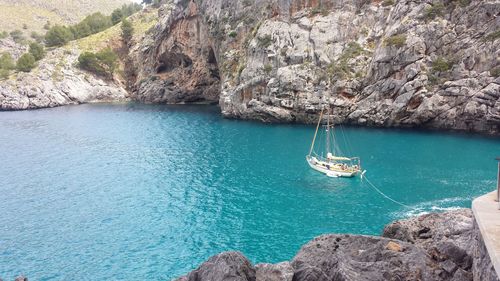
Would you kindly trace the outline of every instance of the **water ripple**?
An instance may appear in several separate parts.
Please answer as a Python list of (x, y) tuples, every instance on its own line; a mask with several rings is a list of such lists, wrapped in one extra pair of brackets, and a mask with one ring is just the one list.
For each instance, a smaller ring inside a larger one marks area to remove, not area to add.
[(241, 250), (254, 262), (276, 262), (290, 259), (303, 243), (322, 233), (344, 233), (379, 234), (386, 222), (422, 213), (470, 206), (472, 198), (494, 188), (496, 169), (491, 153), (500, 150), (500, 140), (459, 135), (350, 128), (346, 130), (352, 148), (363, 160), (371, 181), (391, 197), (413, 207), (410, 211), (388, 202), (363, 184), (359, 179), (330, 179), (311, 171), (303, 161), (314, 128), (308, 126), (270, 125), (221, 118), (216, 107), (190, 106), (153, 106), (129, 104), (125, 105), (85, 105), (33, 111), (0, 113), (0, 209), (0, 277), (7, 281), (22, 273), (34, 280), (110, 279), (115, 280), (169, 280), (192, 269), (209, 256), (225, 250)]

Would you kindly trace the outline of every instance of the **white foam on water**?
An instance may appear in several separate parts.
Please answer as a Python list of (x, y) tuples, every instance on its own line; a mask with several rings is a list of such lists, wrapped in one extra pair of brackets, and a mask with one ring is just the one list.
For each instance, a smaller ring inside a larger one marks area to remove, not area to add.
[(423, 215), (434, 212), (443, 212), (457, 210), (463, 208), (458, 206), (460, 202), (470, 201), (472, 198), (460, 197), (450, 197), (452, 198), (447, 198), (425, 202), (419, 203), (414, 205), (410, 205), (411, 209), (404, 209), (393, 213), (394, 218), (406, 218)]

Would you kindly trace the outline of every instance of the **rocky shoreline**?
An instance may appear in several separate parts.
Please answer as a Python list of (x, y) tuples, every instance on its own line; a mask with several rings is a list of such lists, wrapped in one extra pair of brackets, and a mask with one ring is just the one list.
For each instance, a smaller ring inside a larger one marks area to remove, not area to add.
[(260, 264), (254, 265), (240, 252), (224, 252), (210, 258), (196, 269), (184, 276), (180, 277), (176, 281), (207, 281), (222, 280), (245, 281), (291, 281), (362, 280), (455, 280), (494, 281), (499, 280), (489, 258), (482, 240), (471, 210), (467, 208), (443, 213), (433, 213), (391, 223), (385, 227), (382, 236), (328, 234), (317, 237), (303, 246), (292, 260), (274, 264)]
[(322, 107), (328, 106), (334, 109), (335, 122), (367, 126), (447, 129), (495, 134), (500, 133), (500, 66), (497, 58), (500, 41), (496, 36), (500, 23), (494, 19), (500, 12), (500, 2), (493, 0), (452, 1), (448, 0), (424, 1), (341, 1), (337, 0), (309, 1), (252, 0), (246, 1), (218, 0), (211, 1), (179, 0), (164, 6), (160, 11), (161, 21), (134, 54), (137, 67), (136, 97), (141, 101), (167, 103), (214, 100), (214, 88), (220, 89), (219, 102), (223, 115), (230, 118), (251, 119), (266, 122), (314, 123)]
[(15, 110), (24, 110), (54, 107), (66, 105), (99, 102), (116, 102), (129, 100), (129, 93), (114, 81), (109, 81), (96, 77), (81, 70), (75, 66), (80, 51), (69, 51), (61, 49), (56, 49), (48, 52), (47, 57), (40, 61), (38, 67), (30, 73), (19, 72), (12, 75), (11, 79), (0, 81), (0, 111)]
[[(498, 57), (500, 46), (500, 22), (494, 19), (500, 14), (500, 3), (496, 0), (469, 0), (465, 1), (439, 0), (415, 2), (411, 0), (385, 1), (334, 0), (312, 1), (251, 0), (245, 1), (221, 0), (164, 0), (158, 11), (158, 21), (155, 26), (130, 43), (121, 58), (127, 68), (125, 81), (104, 81), (78, 69), (74, 63), (79, 50), (56, 49), (31, 73), (18, 75), (0, 83), (0, 110), (21, 110), (90, 102), (123, 100), (128, 98), (143, 103), (177, 104), (190, 103), (218, 103), (224, 117), (257, 120), (264, 122), (314, 123), (322, 107), (332, 107), (335, 122), (354, 125), (384, 127), (425, 128), (461, 131), (500, 135), (500, 64)], [(121, 44), (113, 38), (111, 47), (119, 49)]]

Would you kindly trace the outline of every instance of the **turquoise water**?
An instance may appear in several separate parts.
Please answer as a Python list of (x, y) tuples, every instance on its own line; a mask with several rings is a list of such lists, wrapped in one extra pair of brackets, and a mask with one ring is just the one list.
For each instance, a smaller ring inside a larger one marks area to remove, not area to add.
[(309, 147), (314, 127), (299, 125), (271, 125), (220, 118), (217, 108), (205, 106), (153, 106), (128, 104), (122, 105), (85, 105), (33, 111), (0, 113), (0, 277), (8, 281), (23, 273), (33, 280), (169, 280), (192, 269), (209, 256), (225, 250), (240, 250), (254, 262), (275, 262), (291, 259), (303, 243), (320, 234), (338, 232), (344, 233), (379, 234), (386, 223), (418, 213), (470, 206), (471, 199), (494, 188), (496, 172), (495, 156), (500, 155), (500, 139), (453, 134), (357, 128), (346, 128), (353, 152), (362, 157), (369, 179), (393, 198), (411, 206), (411, 211), (386, 200), (357, 179), (328, 178), (309, 169), (304, 159)]

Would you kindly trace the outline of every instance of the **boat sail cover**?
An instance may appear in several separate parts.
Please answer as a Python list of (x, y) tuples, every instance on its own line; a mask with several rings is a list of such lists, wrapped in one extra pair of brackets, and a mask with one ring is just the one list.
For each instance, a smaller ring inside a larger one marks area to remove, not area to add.
[(349, 161), (353, 159), (346, 157), (335, 156), (331, 153), (329, 153), (328, 152), (327, 157), (329, 160), (344, 161)]

